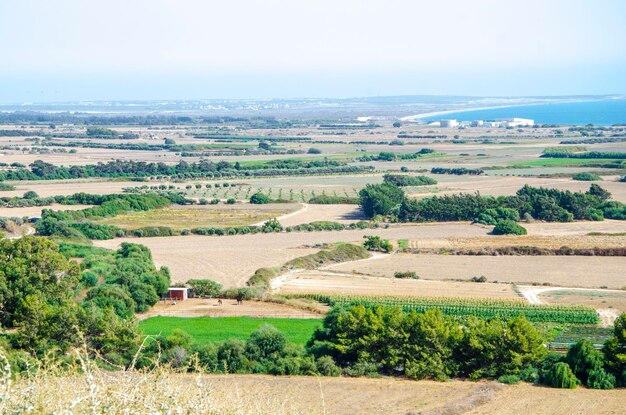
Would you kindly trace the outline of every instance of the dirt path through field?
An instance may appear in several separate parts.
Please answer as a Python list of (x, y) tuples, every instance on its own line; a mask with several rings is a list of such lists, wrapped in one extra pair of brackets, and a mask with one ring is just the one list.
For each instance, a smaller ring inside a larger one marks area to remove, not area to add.
[[(301, 208), (295, 211), (277, 217), (276, 219), (282, 224), (284, 220), (291, 217), (295, 215), (298, 215), (308, 210), (309, 206), (309, 205), (305, 203), (301, 203)], [(261, 221), (248, 226), (262, 226), (265, 222), (266, 221)]]

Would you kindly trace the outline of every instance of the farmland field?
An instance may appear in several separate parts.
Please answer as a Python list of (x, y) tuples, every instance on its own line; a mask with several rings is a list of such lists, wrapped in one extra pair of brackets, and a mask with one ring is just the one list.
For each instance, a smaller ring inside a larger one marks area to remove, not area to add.
[(298, 209), (299, 205), (293, 204), (256, 205), (243, 204), (234, 205), (203, 205), (183, 206), (175, 205), (165, 208), (119, 215), (114, 217), (102, 219), (98, 222), (127, 229), (131, 229), (148, 226), (167, 226), (177, 230), (201, 227), (233, 227), (250, 225), (289, 213)]
[(624, 284), (624, 269), (626, 269), (626, 257), (539, 256), (485, 256), (410, 254), (397, 254), (374, 260), (351, 264), (337, 264), (328, 268), (332, 270), (346, 273), (355, 271), (366, 275), (392, 277), (394, 272), (408, 270), (414, 271), (423, 278), (439, 280), (444, 279), (468, 279), (472, 277), (484, 275), (488, 281), (511, 282), (529, 284), (541, 284), (548, 283), (552, 285), (563, 286), (597, 288), (601, 286), (612, 288), (621, 288)]
[(340, 274), (324, 271), (306, 271), (299, 273), (292, 273), (279, 284), (278, 292), (282, 294), (307, 293), (342, 294), (385, 295), (423, 296), (430, 297), (442, 296), (481, 298), (487, 297), (492, 298), (519, 298), (513, 290), (511, 284), (501, 284), (426, 280), (422, 279), (418, 280), (372, 277), (355, 274)]
[(444, 224), (422, 224), (393, 226), (387, 229), (379, 229), (263, 234), (224, 236), (185, 236), (142, 238), (120, 238), (94, 242), (95, 246), (113, 249), (123, 242), (133, 242), (140, 243), (150, 248), (155, 262), (160, 266), (168, 266), (172, 274), (172, 281), (183, 282), (193, 278), (207, 278), (216, 280), (228, 287), (242, 286), (257, 268), (280, 266), (289, 260), (319, 251), (311, 246), (325, 243), (346, 242), (361, 242), (364, 235), (379, 235), (385, 238), (394, 239), (445, 237), (485, 236), (489, 230), (466, 223), (446, 223)]
[(175, 329), (180, 329), (191, 335), (195, 342), (202, 344), (210, 342), (221, 342), (232, 338), (244, 340), (254, 331), (266, 324), (272, 325), (284, 333), (289, 341), (303, 346), (311, 337), (315, 328), (321, 325), (321, 319), (260, 318), (240, 317), (219, 317), (215, 318), (207, 317), (186, 318), (170, 317), (153, 317), (140, 322), (139, 326), (146, 335), (158, 335), (169, 336)]

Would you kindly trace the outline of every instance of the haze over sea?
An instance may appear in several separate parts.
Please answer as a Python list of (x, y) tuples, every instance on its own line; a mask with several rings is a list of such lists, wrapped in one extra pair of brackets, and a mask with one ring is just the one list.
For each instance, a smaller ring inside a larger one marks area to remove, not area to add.
[(510, 118), (514, 117), (532, 119), (537, 123), (542, 124), (583, 125), (590, 124), (601, 125), (626, 124), (626, 98), (610, 100), (579, 102), (538, 104), (466, 111), (449, 113), (420, 118), (423, 121), (437, 121), (443, 119), (456, 119), (460, 121), (483, 120), (493, 120), (499, 118)]

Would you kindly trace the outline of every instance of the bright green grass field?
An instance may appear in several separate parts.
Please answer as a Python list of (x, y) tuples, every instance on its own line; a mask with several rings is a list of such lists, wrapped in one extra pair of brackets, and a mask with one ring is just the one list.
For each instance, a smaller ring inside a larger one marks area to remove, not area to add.
[(140, 322), (139, 326), (146, 335), (170, 335), (174, 329), (180, 329), (191, 335), (197, 343), (204, 344), (211, 342), (221, 342), (233, 338), (246, 340), (252, 332), (266, 324), (270, 324), (285, 334), (289, 342), (304, 345), (311, 337), (316, 327), (321, 326), (322, 319), (259, 318), (243, 317), (221, 317), (217, 318), (205, 317), (190, 318), (168, 317), (153, 317)]

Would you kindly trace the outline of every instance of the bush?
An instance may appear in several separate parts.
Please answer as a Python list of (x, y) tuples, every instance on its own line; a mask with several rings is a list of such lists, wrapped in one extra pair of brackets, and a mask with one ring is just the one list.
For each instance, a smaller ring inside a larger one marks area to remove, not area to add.
[(551, 386), (556, 388), (573, 389), (578, 385), (578, 380), (567, 363), (563, 362), (558, 362), (552, 366), (547, 372), (545, 377), (544, 382), (547, 386)]
[(383, 177), (384, 182), (390, 183), (399, 186), (417, 186), (432, 185), (437, 184), (437, 181), (429, 177), (425, 176), (414, 176), (394, 174), (385, 174)]
[(403, 272), (395, 272), (394, 275), (395, 278), (406, 279), (419, 279), (419, 277), (415, 272), (411, 271), (405, 271)]
[(594, 173), (582, 172), (581, 173), (577, 173), (572, 176), (573, 179), (579, 181), (595, 181), (602, 180), (600, 176)]
[(516, 222), (510, 220), (506, 220), (501, 220), (497, 222), (492, 232), (493, 235), (506, 235), (510, 234), (515, 235), (527, 235), (527, 230)]
[(251, 196), (250, 201), (251, 204), (265, 204), (270, 203), (271, 200), (270, 197), (262, 193), (258, 192)]
[(226, 204), (231, 204), (231, 205), (236, 203), (236, 199), (232, 198), (228, 198), (230, 199), (227, 199)]
[(331, 356), (325, 355), (316, 360), (316, 365), (317, 371), (323, 376), (331, 376), (335, 377), (341, 375), (341, 370), (336, 364), (334, 360)]
[(84, 271), (81, 277), (81, 282), (87, 287), (93, 287), (97, 285), (99, 280), (98, 275), (90, 271)]
[(311, 148), (308, 149), (307, 153), (310, 154), (320, 154), (323, 152), (320, 149), (311, 147)]
[(516, 375), (502, 375), (504, 376), (500, 376), (497, 380), (502, 383), (507, 384), (515, 384), (519, 383), (521, 379)]
[(483, 275), (479, 276), (481, 277), (475, 276), (470, 279), (472, 282), (483, 283), (487, 282), (487, 278)]
[(387, 240), (380, 239), (380, 236), (364, 236), (365, 241), (363, 245), (367, 250), (372, 251), (378, 251), (387, 253), (392, 251), (393, 247), (391, 243)]

